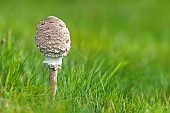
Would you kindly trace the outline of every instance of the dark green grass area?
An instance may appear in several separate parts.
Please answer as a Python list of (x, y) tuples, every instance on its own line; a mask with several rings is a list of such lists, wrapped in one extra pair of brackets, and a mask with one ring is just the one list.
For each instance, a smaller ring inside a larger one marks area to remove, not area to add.
[[(170, 113), (170, 62), (169, 58), (170, 54), (170, 2), (167, 0), (106, 0), (43, 0), (30, 0), (26, 1), (20, 0), (0, 0), (0, 40), (6, 40), (6, 43), (0, 45), (0, 112), (5, 113), (48, 113), (106, 113)], [(59, 71), (57, 84), (58, 88), (56, 100), (52, 101), (47, 93), (48, 89), (48, 68), (42, 63), (44, 58), (35, 47), (35, 29), (39, 21), (51, 15), (57, 16), (65, 22), (71, 33), (71, 49), (67, 57), (64, 57), (62, 67)]]

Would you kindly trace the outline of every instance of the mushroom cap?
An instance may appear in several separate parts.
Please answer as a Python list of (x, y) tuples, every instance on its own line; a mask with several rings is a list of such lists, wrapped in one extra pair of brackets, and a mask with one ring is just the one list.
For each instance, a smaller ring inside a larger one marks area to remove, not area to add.
[(54, 16), (49, 16), (44, 20), (40, 21), (36, 29), (36, 37), (35, 35), (36, 46), (40, 51), (43, 55), (51, 57), (62, 57), (67, 55), (69, 50), (70, 50), (70, 34), (68, 29), (63, 21)]

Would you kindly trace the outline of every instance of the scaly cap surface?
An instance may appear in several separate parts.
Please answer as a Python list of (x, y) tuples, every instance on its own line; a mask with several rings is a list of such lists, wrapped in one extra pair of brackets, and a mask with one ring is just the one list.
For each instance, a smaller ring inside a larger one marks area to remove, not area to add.
[(69, 31), (64, 22), (56, 17), (52, 16), (50, 16), (45, 19), (45, 20), (40, 21), (36, 29), (36, 38), (35, 36), (36, 44), (37, 47), (43, 55), (51, 57), (59, 57), (66, 56), (68, 53), (70, 49), (70, 35)]

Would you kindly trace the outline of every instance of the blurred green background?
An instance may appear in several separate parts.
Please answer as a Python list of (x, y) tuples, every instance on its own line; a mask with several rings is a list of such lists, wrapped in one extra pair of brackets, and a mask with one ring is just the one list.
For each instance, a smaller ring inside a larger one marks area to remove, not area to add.
[[(0, 0), (0, 39), (6, 39), (6, 45), (9, 50), (5, 50), (1, 44), (1, 62), (0, 67), (1, 75), (4, 75), (5, 71), (11, 64), (11, 62), (19, 61), (23, 61), (28, 57), (24, 66), (24, 73), (31, 74), (36, 70), (40, 71), (44, 69), (42, 63), (43, 57), (35, 47), (35, 29), (40, 20), (52, 15), (56, 16), (65, 22), (71, 33), (71, 49), (68, 57), (64, 58), (64, 63), (62, 69), (58, 74), (62, 76), (66, 75), (74, 70), (83, 70), (79, 73), (74, 72), (75, 76), (80, 75), (77, 77), (89, 76), (88, 72), (94, 68), (100, 76), (105, 74), (108, 76), (114, 74), (109, 80), (108, 84), (111, 91), (117, 88), (123, 88), (123, 94), (141, 95), (138, 98), (146, 98), (146, 101), (151, 101), (153, 99), (155, 103), (160, 99), (159, 103), (161, 103), (162, 109), (169, 109), (170, 81), (170, 59), (169, 61), (170, 49), (170, 1), (166, 0), (40, 0)], [(118, 65), (118, 69), (116, 72), (112, 71)], [(84, 67), (86, 70), (82, 75)], [(99, 65), (99, 70), (97, 70), (97, 65)], [(61, 77), (60, 80), (66, 80)], [(69, 69), (65, 73), (65, 69)], [(43, 73), (38, 74), (43, 76)]]

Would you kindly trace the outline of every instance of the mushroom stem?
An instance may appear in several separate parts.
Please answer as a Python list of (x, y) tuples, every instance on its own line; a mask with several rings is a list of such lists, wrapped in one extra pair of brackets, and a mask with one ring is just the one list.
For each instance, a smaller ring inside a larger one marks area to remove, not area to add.
[(57, 83), (56, 85), (57, 82), (58, 68), (59, 70), (62, 64), (62, 57), (55, 57), (57, 58), (49, 57), (45, 57), (45, 60), (42, 62), (47, 65), (49, 69), (49, 89), (48, 93), (51, 95), (53, 95), (53, 99), (55, 99), (54, 96), (55, 98), (57, 87)]
[(59, 69), (49, 68), (49, 72), (50, 70), (49, 75), (49, 89), (48, 93), (54, 96), (56, 95), (57, 86), (56, 82), (57, 84), (57, 80), (58, 70)]

